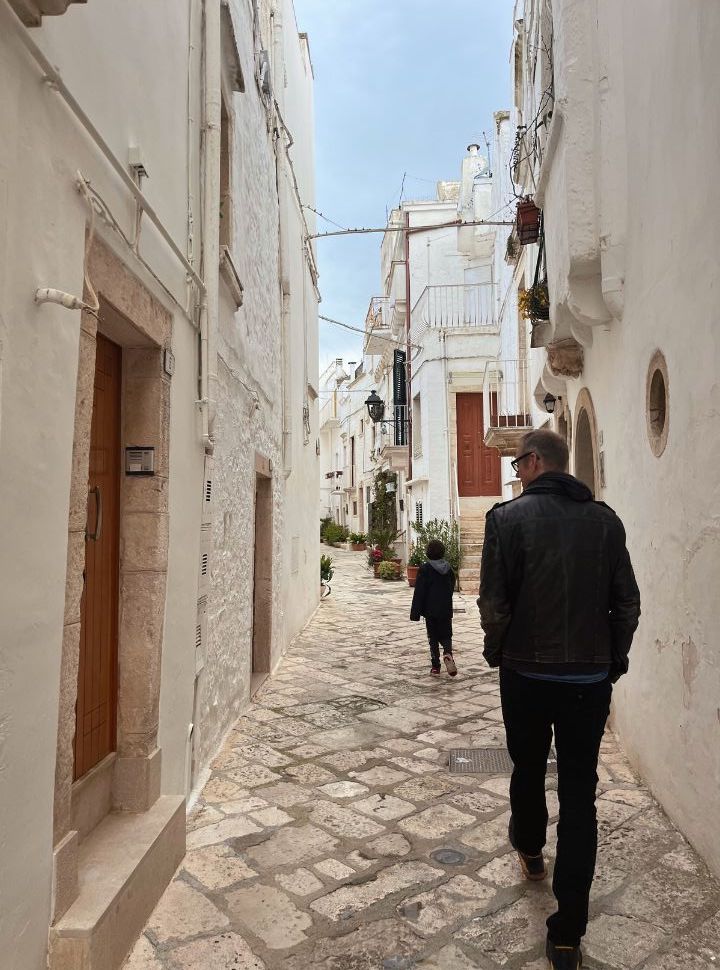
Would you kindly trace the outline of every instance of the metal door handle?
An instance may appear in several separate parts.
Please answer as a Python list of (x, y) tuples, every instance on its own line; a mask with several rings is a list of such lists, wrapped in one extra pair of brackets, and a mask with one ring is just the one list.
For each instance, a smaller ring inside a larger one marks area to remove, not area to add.
[(89, 494), (94, 494), (96, 501), (96, 520), (95, 531), (91, 534), (86, 528), (86, 540), (99, 541), (102, 532), (103, 514), (102, 492), (99, 484), (90, 490)]

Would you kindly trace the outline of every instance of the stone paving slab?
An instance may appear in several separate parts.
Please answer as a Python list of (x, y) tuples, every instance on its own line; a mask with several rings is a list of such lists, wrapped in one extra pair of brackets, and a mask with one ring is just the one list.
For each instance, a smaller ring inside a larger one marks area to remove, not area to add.
[[(504, 745), (497, 676), (482, 661), (480, 625), (472, 596), (454, 622), (458, 678), (431, 678), (423, 627), (408, 621), (411, 592), (405, 584), (375, 581), (365, 567), (365, 555), (332, 550), (336, 568), (333, 589), (246, 714), (240, 718), (212, 764), (211, 776), (188, 818), (188, 853), (126, 964), (125, 970), (546, 970), (543, 922), (554, 905), (549, 882), (525, 883), (507, 841), (508, 775), (458, 775), (449, 773), (450, 748)], [(706, 970), (720, 967), (720, 887), (633, 774), (609, 730), (600, 749), (598, 814), (600, 839), (584, 966), (598, 970)], [(547, 777), (550, 822), (558, 817), (556, 777)], [(555, 836), (552, 823), (548, 832), (548, 868), (552, 871)]]

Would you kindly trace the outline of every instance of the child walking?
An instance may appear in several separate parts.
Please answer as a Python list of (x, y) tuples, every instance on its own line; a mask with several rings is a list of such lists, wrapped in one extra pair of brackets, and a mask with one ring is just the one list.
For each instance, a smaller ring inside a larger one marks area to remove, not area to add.
[(431, 657), (431, 675), (438, 676), (441, 670), (440, 661), (440, 647), (442, 646), (444, 664), (449, 675), (454, 678), (458, 672), (453, 658), (452, 643), (452, 598), (456, 580), (453, 570), (445, 559), (445, 546), (438, 540), (431, 540), (426, 547), (427, 562), (422, 565), (417, 574), (410, 615), (411, 621), (418, 621), (424, 616)]

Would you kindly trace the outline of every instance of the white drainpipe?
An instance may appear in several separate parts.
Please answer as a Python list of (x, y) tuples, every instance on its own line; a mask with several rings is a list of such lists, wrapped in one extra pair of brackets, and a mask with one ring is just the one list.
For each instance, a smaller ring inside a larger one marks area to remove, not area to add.
[(206, 452), (212, 454), (215, 443), (215, 426), (217, 391), (217, 344), (219, 305), (219, 237), (221, 122), (221, 0), (204, 0), (204, 160), (203, 176), (204, 182), (203, 235), (203, 273), (206, 284), (206, 294), (201, 306), (202, 385), (201, 396), (203, 403), (203, 434)]

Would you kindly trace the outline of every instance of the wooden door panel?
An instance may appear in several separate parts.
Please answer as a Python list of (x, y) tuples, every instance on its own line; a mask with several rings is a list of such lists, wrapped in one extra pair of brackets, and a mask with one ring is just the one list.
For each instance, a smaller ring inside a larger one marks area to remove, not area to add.
[(80, 778), (115, 749), (117, 708), (117, 650), (118, 628), (120, 449), (121, 348), (98, 334), (97, 344), (88, 487), (87, 537), (85, 545), (85, 581), (81, 607), (81, 624), (76, 721), (74, 778)]
[(456, 395), (458, 483), (459, 496), (464, 497), (500, 494), (500, 460), (498, 450), (485, 446), (484, 439), (483, 396), (479, 393), (464, 393)]

